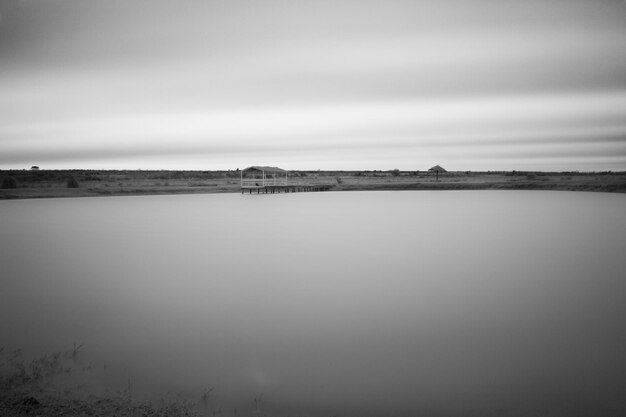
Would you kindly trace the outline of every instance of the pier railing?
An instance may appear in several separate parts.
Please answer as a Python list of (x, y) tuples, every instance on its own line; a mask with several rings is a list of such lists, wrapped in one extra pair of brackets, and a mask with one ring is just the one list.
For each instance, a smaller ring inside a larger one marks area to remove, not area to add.
[(290, 185), (286, 179), (278, 178), (260, 178), (256, 179), (241, 179), (241, 187), (244, 188), (264, 187), (269, 186), (285, 186)]
[(264, 194), (287, 193), (297, 192), (318, 191), (326, 191), (332, 188), (332, 184), (306, 184), (293, 182), (288, 182), (287, 172), (283, 177), (279, 176), (272, 172), (271, 176), (268, 176), (265, 171), (256, 168), (256, 171), (262, 171), (262, 176), (255, 175), (252, 177), (244, 177), (242, 170), (240, 176), (242, 194), (247, 190), (251, 195), (255, 190), (257, 194)]

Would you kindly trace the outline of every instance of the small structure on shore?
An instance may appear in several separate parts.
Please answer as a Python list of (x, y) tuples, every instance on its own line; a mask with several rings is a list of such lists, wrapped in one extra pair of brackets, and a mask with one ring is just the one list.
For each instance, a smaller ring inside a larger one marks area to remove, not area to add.
[(333, 185), (325, 184), (297, 183), (289, 180), (287, 171), (277, 167), (263, 166), (252, 166), (240, 171), (242, 195), (247, 189), (251, 195), (255, 189), (257, 194), (267, 194), (296, 192), (317, 191), (328, 191)]
[(241, 183), (241, 188), (252, 187), (260, 187), (282, 185), (287, 185), (288, 180), (287, 171), (277, 167), (261, 166), (252, 166), (240, 171)]
[(435, 172), (436, 176), (436, 181), (438, 181), (438, 176), (440, 172), (443, 173), (448, 172), (444, 168), (439, 165), (436, 165), (428, 170), (431, 172)]

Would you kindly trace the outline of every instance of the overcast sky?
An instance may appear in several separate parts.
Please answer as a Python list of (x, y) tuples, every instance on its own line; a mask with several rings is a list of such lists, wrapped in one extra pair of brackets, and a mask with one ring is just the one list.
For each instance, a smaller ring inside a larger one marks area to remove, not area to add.
[(275, 165), (290, 169), (382, 169), (425, 170), (438, 163), (450, 170), (626, 170), (626, 3), (620, 0), (434, 0), (430, 1), (252, 0), (0, 0), (0, 169), (38, 167), (45, 168), (180, 169), (232, 169), (255, 165)]

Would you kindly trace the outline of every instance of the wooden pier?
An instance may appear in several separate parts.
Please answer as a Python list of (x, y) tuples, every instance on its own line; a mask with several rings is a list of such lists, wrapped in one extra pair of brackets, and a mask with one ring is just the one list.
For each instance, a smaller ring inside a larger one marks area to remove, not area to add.
[(287, 171), (276, 167), (254, 166), (241, 171), (241, 190), (243, 195), (247, 191), (252, 195), (256, 190), (256, 194), (266, 194), (327, 191), (334, 186), (330, 184), (298, 184), (289, 181)]
[(330, 185), (315, 185), (295, 184), (290, 185), (276, 185), (242, 186), (241, 189), (242, 195), (247, 191), (252, 195), (256, 190), (256, 194), (267, 194), (284, 193), (328, 191), (334, 186)]

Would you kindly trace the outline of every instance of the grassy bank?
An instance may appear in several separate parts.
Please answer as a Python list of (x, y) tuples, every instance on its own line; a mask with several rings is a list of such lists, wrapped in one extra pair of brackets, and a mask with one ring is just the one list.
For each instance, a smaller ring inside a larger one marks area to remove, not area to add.
[[(160, 194), (225, 193), (240, 192), (239, 171), (145, 171), (139, 170), (121, 171), (73, 170), (0, 170), (1, 189), (0, 199), (67, 197), (94, 196)], [(501, 189), (591, 191), (626, 193), (626, 172), (581, 173), (577, 172), (522, 172), (518, 171), (504, 172), (451, 172), (440, 174), (438, 181), (432, 173), (421, 171), (289, 171), (289, 181), (300, 184), (333, 184), (332, 190), (472, 190)]]
[(85, 357), (80, 345), (74, 344), (73, 348), (66, 351), (32, 357), (23, 354), (21, 350), (8, 350), (0, 346), (0, 417), (77, 417), (198, 417), (253, 416), (286, 415), (284, 410), (290, 407), (266, 399), (263, 393), (237, 399), (215, 396), (214, 387), (199, 387), (191, 392), (157, 392), (149, 387), (137, 387), (130, 377), (123, 383), (116, 377), (113, 387), (107, 384), (113, 381), (101, 377), (108, 372), (106, 366), (98, 367)]
[(133, 399), (130, 381), (126, 388), (101, 394), (95, 394), (86, 389), (84, 385), (90, 370), (76, 365), (79, 347), (75, 345), (73, 350), (45, 355), (34, 358), (24, 358), (20, 350), (7, 352), (0, 346), (0, 416), (7, 417), (39, 416), (43, 417), (78, 416), (111, 417), (116, 416), (141, 417), (187, 417), (200, 415), (193, 404), (179, 399), (163, 401), (157, 405), (147, 402), (141, 402)]

